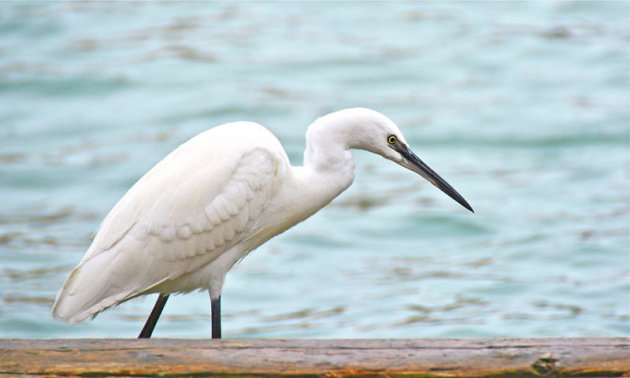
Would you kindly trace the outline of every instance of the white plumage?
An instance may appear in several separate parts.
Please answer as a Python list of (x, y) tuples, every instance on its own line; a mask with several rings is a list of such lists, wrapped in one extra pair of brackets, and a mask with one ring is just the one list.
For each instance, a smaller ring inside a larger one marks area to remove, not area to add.
[[(208, 289), (212, 298), (219, 298), (226, 273), (235, 263), (261, 244), (311, 215), (332, 200), (352, 183), (354, 176), (354, 163), (351, 148), (365, 149), (381, 155), (421, 174), (443, 190), (433, 177), (427, 177), (412, 159), (403, 136), (393, 122), (381, 114), (368, 109), (357, 108), (340, 111), (318, 119), (309, 127), (303, 167), (293, 167), (277, 138), (261, 125), (249, 122), (234, 122), (215, 127), (194, 137), (177, 148), (148, 172), (130, 189), (107, 215), (86, 254), (68, 276), (55, 301), (52, 312), (55, 317), (74, 324), (115, 305), (140, 295), (158, 293), (188, 292), (197, 289)], [(468, 208), (467, 203), (449, 185), (454, 193), (446, 193)], [(395, 135), (396, 143), (387, 139)]]

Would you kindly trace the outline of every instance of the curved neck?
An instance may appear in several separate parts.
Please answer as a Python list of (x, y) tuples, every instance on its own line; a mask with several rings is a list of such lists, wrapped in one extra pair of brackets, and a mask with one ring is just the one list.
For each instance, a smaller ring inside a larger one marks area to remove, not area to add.
[(294, 198), (294, 203), (308, 204), (303, 208), (295, 208), (291, 210), (296, 213), (297, 218), (304, 219), (326, 205), (350, 186), (354, 179), (354, 158), (346, 138), (334, 137), (330, 138), (329, 122), (321, 122), (320, 118), (309, 127), (306, 136), (306, 148), (304, 154), (303, 166), (292, 167), (291, 195), (287, 191), (286, 195)]
[(328, 115), (317, 120), (309, 126), (306, 135), (306, 148), (304, 152), (303, 171), (307, 175), (314, 185), (325, 188), (328, 195), (332, 195), (332, 199), (349, 187), (353, 181), (355, 165), (354, 158), (351, 148), (353, 148), (351, 136), (354, 130), (353, 123), (342, 117), (332, 117)]
[(295, 211), (302, 216), (308, 216), (324, 206), (350, 186), (354, 180), (355, 168), (354, 158), (351, 149), (355, 148), (363, 149), (380, 154), (386, 157), (376, 141), (385, 140), (387, 133), (384, 126), (389, 126), (390, 130), (396, 126), (383, 115), (372, 110), (361, 108), (347, 109), (332, 113), (318, 119), (309, 126), (306, 135), (306, 146), (303, 167), (294, 167), (293, 196), (305, 197), (309, 200), (299, 202), (308, 204), (307, 208)]
[(308, 197), (310, 202), (313, 207), (313, 213), (327, 204), (344, 191), (351, 185), (354, 179), (355, 169), (354, 157), (350, 149), (337, 144), (331, 148), (324, 149), (319, 147), (311, 142), (307, 141), (307, 147), (304, 154), (304, 166), (294, 168), (294, 177), (300, 182), (303, 189), (300, 195)]

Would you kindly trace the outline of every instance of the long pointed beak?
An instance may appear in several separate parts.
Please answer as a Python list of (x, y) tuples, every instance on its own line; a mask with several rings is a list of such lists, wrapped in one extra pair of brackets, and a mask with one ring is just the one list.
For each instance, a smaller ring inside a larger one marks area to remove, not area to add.
[(473, 213), (475, 212), (465, 199), (449, 184), (427, 165), (405, 145), (400, 143), (394, 147), (404, 158), (400, 163), (403, 166), (415, 172), (423, 177), (461, 205)]

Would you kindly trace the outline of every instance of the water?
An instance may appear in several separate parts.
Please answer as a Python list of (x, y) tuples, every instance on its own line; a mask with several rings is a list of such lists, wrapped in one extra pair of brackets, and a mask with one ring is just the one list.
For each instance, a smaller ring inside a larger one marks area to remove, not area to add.
[[(369, 153), (357, 152), (357, 177), (353, 186), (320, 213), (253, 252), (228, 275), (223, 297), (225, 337), (287, 337), (292, 338), (630, 336), (630, 77), (629, 2), (548, 2), (267, 3), (1, 2), (0, 12), (0, 337), (135, 337), (154, 302), (154, 297), (132, 300), (74, 328), (49, 317), (50, 306), (67, 273), (79, 261), (103, 216), (138, 178), (177, 145), (213, 125), (235, 120), (253, 120), (267, 125), (281, 140), (294, 164), (301, 164), (305, 127), (318, 116), (348, 106), (376, 108), (397, 122), (418, 154), (467, 198), (477, 213), (472, 215), (419, 177)], [(172, 297), (154, 334), (160, 337), (209, 337), (209, 300), (205, 292)]]

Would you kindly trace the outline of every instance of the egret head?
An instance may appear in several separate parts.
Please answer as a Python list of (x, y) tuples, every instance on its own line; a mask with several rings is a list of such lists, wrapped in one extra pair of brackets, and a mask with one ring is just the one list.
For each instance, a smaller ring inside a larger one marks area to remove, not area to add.
[[(384, 115), (371, 109), (361, 108), (351, 108), (331, 113), (316, 120), (309, 128), (307, 135), (307, 149), (305, 153), (305, 161), (318, 159), (313, 158), (318, 152), (327, 158), (319, 160), (327, 164), (342, 152), (351, 149), (363, 149), (382, 156), (420, 175), (468, 210), (474, 212), (472, 208), (462, 196), (434, 171), (412, 152), (404, 136), (394, 122)], [(321, 146), (321, 150), (313, 147), (314, 146)]]
[(404, 136), (393, 121), (380, 113), (367, 109), (354, 109), (360, 120), (358, 123), (361, 131), (353, 140), (351, 147), (364, 149), (382, 156), (420, 175), (464, 207), (474, 213), (474, 211), (464, 198), (449, 184), (418, 157), (410, 148)]

